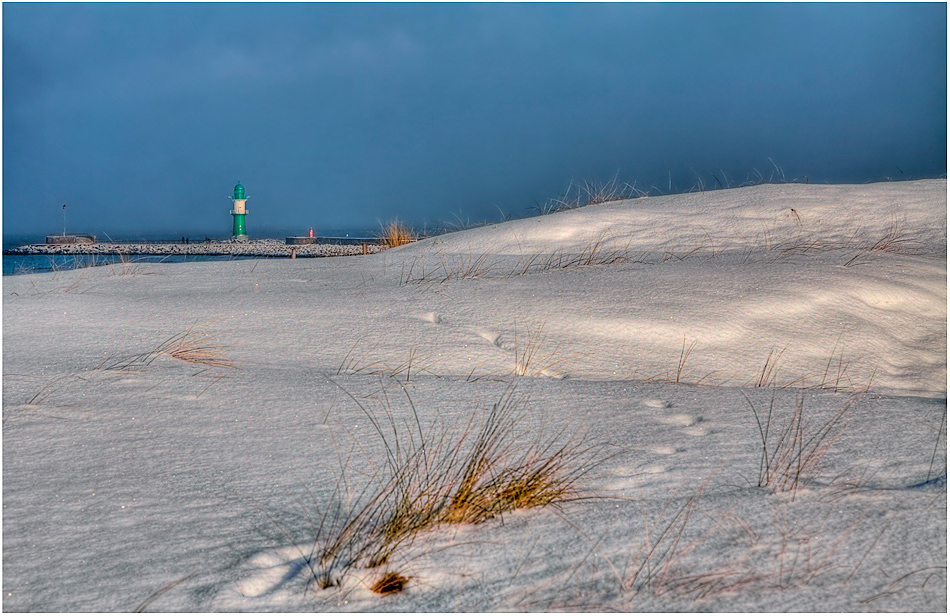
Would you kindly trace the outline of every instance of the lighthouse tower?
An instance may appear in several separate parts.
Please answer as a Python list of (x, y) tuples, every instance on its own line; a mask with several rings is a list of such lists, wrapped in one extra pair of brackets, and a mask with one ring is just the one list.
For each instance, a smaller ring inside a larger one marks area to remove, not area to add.
[(247, 239), (245, 220), (246, 213), (245, 204), (247, 199), (244, 188), (239, 181), (234, 188), (233, 198), (232, 196), (233, 206), (231, 213), (233, 217), (233, 229), (232, 238), (237, 239)]

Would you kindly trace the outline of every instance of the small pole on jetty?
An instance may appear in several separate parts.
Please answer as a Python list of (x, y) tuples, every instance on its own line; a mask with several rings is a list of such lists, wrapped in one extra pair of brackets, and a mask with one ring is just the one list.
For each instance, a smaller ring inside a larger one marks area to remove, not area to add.
[(239, 181), (234, 189), (233, 197), (230, 197), (233, 202), (234, 208), (231, 212), (233, 219), (233, 229), (232, 238), (237, 239), (246, 239), (247, 237), (245, 222), (246, 211), (245, 206), (245, 202), (249, 198), (245, 196), (245, 190)]

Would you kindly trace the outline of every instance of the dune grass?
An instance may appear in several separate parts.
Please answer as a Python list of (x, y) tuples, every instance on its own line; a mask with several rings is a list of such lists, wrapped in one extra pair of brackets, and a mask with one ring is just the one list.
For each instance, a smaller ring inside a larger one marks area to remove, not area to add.
[(435, 253), (438, 263), (434, 267), (426, 268), (426, 261), (424, 257), (413, 258), (407, 262), (403, 262), (400, 277), (401, 284), (441, 284), (453, 280), (484, 278), (493, 276), (497, 270), (497, 265), (491, 261), (488, 254), (477, 255), (470, 253), (466, 255), (460, 254), (453, 254)]
[[(869, 264), (879, 254), (917, 255), (926, 254), (925, 246), (895, 217), (883, 231), (872, 231), (854, 227), (842, 236), (824, 237), (819, 229), (806, 231), (803, 214), (792, 208), (784, 214), (786, 220), (758, 220), (762, 228), (761, 237), (743, 237), (741, 242), (735, 245), (727, 240), (716, 241), (709, 232), (700, 227), (704, 237), (682, 242), (673, 237), (651, 249), (631, 250), (632, 238), (624, 242), (613, 236), (609, 226), (593, 234), (585, 247), (578, 251), (567, 251), (563, 249), (540, 250), (530, 254), (522, 253), (518, 265), (502, 267), (489, 253), (452, 254), (435, 252), (436, 264), (422, 256), (414, 257), (403, 263), (400, 278), (401, 284), (439, 284), (454, 280), (482, 278), (507, 278), (541, 273), (567, 268), (636, 263), (650, 265), (699, 257), (718, 258), (731, 254), (747, 265), (765, 261), (787, 261), (809, 254), (835, 253), (846, 267)], [(588, 197), (594, 202), (618, 193), (588, 187)], [(575, 203), (557, 200), (553, 211), (581, 207)]]
[[(946, 426), (947, 410), (945, 406), (942, 416), (940, 424), (936, 431), (936, 435), (934, 449), (929, 463), (927, 476), (925, 483), (930, 482), (932, 476), (935, 476), (934, 469), (934, 464), (937, 459), (937, 455), (939, 448), (939, 444), (942, 440), (946, 445)], [(944, 478), (947, 474), (946, 459), (945, 461), (943, 472)]]
[(402, 592), (405, 586), (409, 582), (408, 578), (396, 572), (386, 572), (369, 588), (374, 592), (381, 595), (385, 595)]
[(196, 576), (199, 573), (195, 572), (169, 583), (154, 592), (136, 607), (131, 613), (143, 613), (147, 607), (163, 595), (181, 584)]
[[(790, 418), (778, 429), (773, 429), (774, 391), (772, 403), (764, 421), (747, 396), (761, 439), (761, 453), (758, 486), (767, 488), (779, 498), (768, 502), (773, 511), (773, 522), (766, 527), (755, 527), (734, 511), (707, 511), (702, 508), (703, 496), (715, 472), (691, 495), (684, 499), (674, 494), (652, 522), (643, 509), (644, 538), (633, 553), (620, 579), (622, 591), (634, 594), (647, 590), (654, 595), (681, 599), (700, 600), (724, 593), (779, 590), (807, 585), (837, 572), (839, 583), (846, 584), (853, 578), (883, 534), (870, 542), (857, 562), (843, 563), (838, 554), (855, 552), (842, 549), (863, 521), (866, 511), (845, 528), (833, 528), (840, 513), (833, 503), (816, 510), (814, 503), (795, 509), (795, 492), (810, 484), (820, 475), (824, 457), (844, 431), (844, 417), (857, 399), (857, 395), (813, 429), (804, 422), (803, 397), (799, 396)], [(732, 549), (723, 553), (706, 545), (709, 541), (722, 545), (724, 537)]]
[[(714, 371), (708, 373), (695, 381), (687, 380), (689, 372), (687, 366), (690, 357), (693, 351), (696, 347), (699, 341), (694, 339), (687, 346), (687, 340), (685, 334), (684, 336), (679, 357), (674, 367), (657, 374), (635, 372), (636, 378), (647, 381), (651, 381), (676, 384), (691, 384), (698, 385), (703, 384), (718, 373)], [(723, 385), (727, 383), (727, 379), (717, 385)]]
[(753, 380), (750, 384), (755, 387), (774, 387), (778, 376), (778, 365), (788, 345), (776, 353), (774, 348), (770, 349), (768, 355), (760, 372)]
[(578, 253), (567, 253), (562, 250), (549, 253), (539, 253), (527, 258), (522, 255), (522, 262), (516, 269), (512, 271), (512, 275), (525, 275), (529, 273), (542, 273), (552, 270), (636, 262), (640, 260), (640, 255), (633, 256), (629, 249), (629, 241), (621, 246), (616, 246), (609, 227), (591, 236), (583, 250)]
[[(411, 579), (399, 571), (397, 554), (426, 532), (448, 525), (470, 524), (477, 525), (517, 509), (536, 508), (591, 497), (582, 485), (582, 480), (606, 459), (603, 446), (589, 443), (582, 433), (568, 434), (565, 429), (547, 435), (528, 428), (524, 411), (527, 400), (510, 388), (486, 411), (472, 413), (461, 427), (436, 423), (424, 429), (408, 393), (404, 394), (411, 414), (401, 426), (387, 397), (380, 414), (372, 411), (348, 391), (342, 390), (361, 409), (380, 441), (386, 458), (382, 464), (369, 458), (372, 480), (354, 494), (346, 494), (348, 483), (343, 477), (337, 482), (337, 503), (323, 509), (317, 519), (307, 514), (313, 538), (309, 550), (293, 540), (291, 533), (268, 513), (267, 517), (299, 551), (301, 567), (321, 589), (341, 585), (344, 576), (356, 570), (380, 570), (370, 588), (381, 595), (402, 591)], [(341, 503), (360, 503), (348, 508)], [(356, 446), (362, 449), (358, 438), (354, 435)], [(346, 472), (349, 456), (341, 468)]]
[(537, 202), (533, 208), (540, 216), (582, 207), (646, 196), (647, 192), (636, 187), (636, 181), (632, 184), (619, 181), (619, 174), (615, 174), (609, 181), (588, 180), (581, 182), (571, 181), (565, 191), (557, 197), (549, 199), (543, 204)]
[(408, 225), (397, 219), (394, 219), (383, 225), (379, 238), (381, 245), (387, 248), (391, 248), (400, 246), (411, 243), (417, 239), (417, 234)]
[(770, 489), (774, 492), (794, 492), (812, 482), (820, 473), (824, 457), (834, 443), (844, 432), (847, 426), (844, 418), (859, 396), (852, 397), (848, 403), (814, 428), (805, 419), (804, 396), (799, 393), (794, 409), (781, 426), (773, 425), (773, 420), (777, 419), (774, 406), (775, 399), (774, 392), (767, 412), (762, 416), (748, 397), (743, 394), (752, 411), (760, 438), (761, 452), (757, 486)]
[(364, 341), (359, 338), (350, 348), (341, 362), (336, 372), (337, 376), (344, 374), (364, 374), (402, 379), (402, 374), (405, 373), (405, 382), (409, 382), (414, 370), (416, 374), (423, 373), (433, 374), (432, 369), (440, 360), (430, 360), (428, 355), (420, 354), (416, 347), (410, 348), (408, 357), (405, 361), (394, 365), (378, 360), (373, 360), (370, 355), (379, 346), (378, 342), (372, 345), (364, 353), (357, 349)]
[[(753, 527), (742, 516), (730, 511), (705, 511), (700, 507), (703, 487), (678, 508), (665, 507), (652, 524), (645, 519), (645, 538), (633, 555), (632, 565), (626, 569), (621, 585), (625, 593), (635, 595), (645, 591), (657, 596), (698, 601), (726, 593), (776, 591), (804, 587), (823, 579), (826, 584), (831, 578), (841, 585), (847, 585), (860, 569), (871, 550), (878, 544), (881, 534), (866, 544), (861, 558), (850, 557), (854, 531), (864, 522), (865, 511), (844, 527), (834, 524), (840, 514), (835, 507), (795, 509), (791, 499), (783, 498), (769, 503), (773, 513), (772, 522), (762, 527)], [(733, 547), (724, 552), (709, 548), (705, 543), (714, 542), (720, 546), (724, 542)]]
[[(581, 533), (610, 568), (607, 574), (616, 580), (618, 591), (607, 596), (620, 596), (620, 606), (605, 600), (604, 591), (573, 605), (601, 612), (606, 604), (612, 609), (636, 610), (635, 598), (642, 593), (675, 600), (701, 601), (724, 594), (773, 592), (806, 587), (813, 584), (847, 586), (857, 575), (887, 530), (887, 526), (873, 536), (858, 540), (855, 531), (862, 527), (875, 506), (872, 502), (845, 522), (839, 506), (818, 494), (797, 503), (796, 491), (812, 483), (821, 473), (823, 459), (844, 430), (843, 419), (858, 397), (853, 397), (845, 406), (810, 427), (805, 422), (801, 396), (789, 419), (777, 430), (774, 410), (763, 419), (753, 406), (753, 415), (763, 440), (759, 485), (771, 491), (754, 498), (765, 499), (761, 505), (771, 512), (771, 519), (751, 521), (737, 510), (716, 510), (717, 499), (704, 498), (720, 468), (712, 472), (690, 495), (680, 495), (677, 490), (656, 513), (647, 513), (648, 501), (642, 500), (642, 538), (632, 545), (624, 563), (612, 561), (597, 548), (605, 538), (593, 539)], [(945, 575), (945, 567), (927, 567), (897, 578), (885, 591), (866, 600), (870, 602), (889, 593), (910, 576), (919, 575), (925, 583)], [(541, 590), (539, 586), (523, 594), (523, 598)], [(698, 604), (691, 604), (680, 609), (696, 609)], [(574, 595), (568, 589), (559, 594)]]
[(382, 365), (378, 362), (374, 362), (366, 363), (369, 354), (377, 348), (379, 343), (374, 344), (367, 350), (359, 355), (353, 353), (358, 353), (357, 348), (364, 340), (358, 339), (348, 350), (336, 372), (337, 376), (344, 374), (355, 374), (364, 371), (373, 371), (378, 366)]
[(891, 221), (884, 233), (877, 240), (864, 239), (849, 248), (857, 248), (858, 253), (843, 265), (847, 267), (862, 264), (866, 264), (870, 261), (870, 257), (876, 253), (907, 255), (917, 255), (924, 254), (924, 248), (918, 237), (906, 230), (903, 223), (899, 221), (895, 216)]
[(823, 373), (799, 373), (779, 379), (780, 365), (790, 345), (785, 345), (780, 349), (770, 348), (757, 372), (736, 373), (732, 372), (711, 371), (698, 378), (694, 370), (688, 363), (700, 340), (693, 340), (688, 343), (685, 335), (679, 355), (672, 368), (657, 373), (636, 371), (632, 373), (636, 379), (663, 383), (720, 386), (735, 385), (742, 387), (781, 389), (793, 388), (804, 389), (821, 389), (839, 392), (866, 393), (873, 387), (876, 370), (868, 368), (869, 372), (860, 378), (851, 371), (851, 363), (846, 359), (840, 335), (833, 346)]
[[(228, 347), (219, 342), (218, 334), (212, 329), (213, 322), (205, 324), (196, 324), (170, 337), (149, 351), (130, 356), (111, 355), (95, 367), (93, 371), (122, 371), (133, 370), (150, 365), (161, 356), (167, 356), (183, 362), (211, 368), (234, 370), (238, 368), (237, 363), (227, 356)], [(90, 377), (74, 374), (67, 374), (49, 380), (31, 397), (24, 402), (28, 405), (39, 405), (58, 392), (67, 388), (76, 383), (86, 383), (90, 381)], [(198, 394), (198, 398), (219, 380), (227, 377), (221, 374), (203, 370), (193, 375), (213, 379), (211, 383)], [(20, 375), (6, 374), (3, 376), (28, 376)]]
[[(49, 380), (39, 391), (26, 401), (26, 405), (38, 405), (57, 392), (76, 382), (84, 382), (88, 379), (79, 376), (71, 375), (64, 375)], [(12, 375), (4, 375), (7, 376), (14, 376)]]
[(514, 325), (514, 374), (523, 377), (545, 377), (563, 378), (567, 374), (562, 370), (583, 358), (586, 354), (562, 351), (559, 344), (550, 352), (540, 350), (545, 339), (543, 331), (545, 325), (543, 321), (535, 327), (530, 326), (527, 321), (523, 321), (523, 334), (519, 341), (519, 328), (517, 320)]
[(385, 553), (424, 530), (445, 524), (477, 524), (514, 509), (543, 506), (575, 496), (577, 482), (585, 472), (577, 462), (586, 461), (594, 450), (571, 439), (562, 444), (537, 434), (529, 443), (517, 444), (527, 436), (522, 430), (524, 401), (511, 388), (485, 414), (474, 413), (460, 431), (434, 425), (424, 432), (407, 393), (413, 423), (406, 429), (398, 428), (390, 408), (382, 419), (359, 404), (385, 447), (387, 472), (383, 487), (356, 519), (384, 514), (372, 531), (381, 550), (370, 564), (385, 562)]
[(512, 267), (504, 268), (492, 259), (490, 254), (456, 254), (436, 253), (437, 263), (427, 268), (425, 257), (415, 257), (403, 263), (400, 275), (400, 284), (440, 284), (455, 280), (486, 278), (498, 278), (503, 279), (571, 268), (643, 262), (643, 255), (631, 253), (628, 242), (619, 246), (612, 236), (608, 227), (591, 236), (586, 246), (579, 252), (567, 252), (563, 250), (539, 251), (532, 254), (521, 254), (519, 263)]
[(229, 347), (219, 342), (219, 335), (213, 329), (214, 321), (203, 324), (196, 323), (190, 327), (167, 338), (153, 349), (136, 355), (120, 358), (112, 356), (103, 361), (96, 370), (129, 370), (150, 365), (159, 357), (166, 356), (188, 363), (201, 365), (213, 368), (237, 369), (237, 364), (226, 355)]
[(623, 569), (620, 580), (623, 591), (636, 593), (655, 586), (668, 576), (670, 572), (700, 544), (700, 540), (684, 542), (686, 529), (696, 509), (708, 480), (679, 507), (669, 513), (677, 495), (671, 498), (651, 524), (644, 509), (643, 519), (644, 537), (642, 542), (631, 555), (630, 564)]
[(111, 275), (116, 276), (132, 276), (149, 275), (153, 274), (145, 264), (132, 262), (129, 255), (124, 253), (119, 255), (118, 269), (113, 261), (109, 263), (109, 267)]
[[(523, 319), (513, 321), (512, 369), (500, 368), (488, 361), (489, 368), (485, 371), (485, 364), (474, 367), (465, 376), (467, 382), (489, 379), (503, 379), (511, 376), (565, 378), (567, 368), (588, 355), (584, 353), (562, 350), (558, 343), (551, 348), (544, 333), (545, 322), (534, 325)], [(384, 361), (374, 354), (380, 343), (369, 344), (359, 338), (349, 349), (337, 368), (334, 375), (367, 375), (387, 377), (405, 383), (410, 383), (413, 374), (437, 375), (436, 368), (443, 358), (432, 359), (429, 354), (420, 352), (416, 346), (410, 349), (406, 360), (399, 363)]]

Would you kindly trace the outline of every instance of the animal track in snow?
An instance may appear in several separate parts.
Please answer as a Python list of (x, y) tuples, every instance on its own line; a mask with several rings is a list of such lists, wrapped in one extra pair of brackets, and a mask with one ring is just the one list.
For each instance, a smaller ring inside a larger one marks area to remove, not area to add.
[(501, 347), (499, 340), (501, 335), (498, 333), (487, 331), (480, 331), (476, 333), (493, 345), (497, 347)]
[(684, 432), (690, 435), (695, 436), (703, 436), (709, 434), (709, 430), (701, 426), (693, 425), (694, 426), (689, 426), (684, 429)]
[(622, 466), (611, 471), (611, 481), (604, 487), (609, 490), (615, 490), (622, 491), (635, 489), (640, 485), (639, 478), (645, 475), (655, 475), (667, 472), (667, 467), (659, 464), (652, 464), (650, 465), (633, 467), (629, 466)]
[(423, 320), (434, 324), (438, 324), (442, 322), (441, 316), (435, 312), (429, 312), (421, 316)]
[(194, 401), (199, 399), (199, 395), (191, 394), (178, 394), (176, 395), (172, 395), (168, 396), (169, 399), (179, 401)]
[(646, 451), (654, 454), (661, 455), (670, 455), (675, 453), (679, 450), (672, 446), (658, 445), (650, 446), (645, 448)]
[(697, 416), (685, 414), (673, 414), (658, 418), (661, 422), (677, 426), (686, 427), (694, 426), (694, 425), (702, 420), (702, 416)]
[(652, 408), (660, 408), (658, 409), (673, 408), (673, 403), (669, 401), (656, 398), (649, 398), (642, 401), (643, 405)]

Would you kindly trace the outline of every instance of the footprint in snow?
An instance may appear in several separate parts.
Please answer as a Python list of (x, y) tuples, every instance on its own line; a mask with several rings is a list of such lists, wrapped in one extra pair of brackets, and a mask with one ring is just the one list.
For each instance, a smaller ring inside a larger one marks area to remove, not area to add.
[(438, 324), (442, 322), (442, 318), (438, 313), (434, 312), (429, 312), (421, 316), (422, 320), (435, 324)]
[(665, 416), (656, 418), (659, 422), (665, 424), (682, 428), (684, 433), (693, 436), (704, 436), (710, 433), (709, 429), (699, 424), (703, 421), (703, 417), (698, 415), (680, 414), (671, 414)]
[(480, 336), (496, 347), (501, 347), (499, 340), (501, 334), (493, 332), (485, 331), (479, 331), (478, 334)]
[(656, 398), (649, 398), (642, 401), (643, 405), (652, 408), (664, 409), (673, 407), (673, 403), (669, 401)]
[(686, 414), (671, 414), (657, 418), (660, 422), (685, 428), (693, 426), (701, 421), (703, 417)]
[(635, 468), (626, 466), (621, 467), (613, 470), (611, 474), (611, 481), (606, 484), (604, 488), (610, 490), (625, 491), (635, 489), (640, 485), (640, 479), (647, 475), (655, 475), (667, 472), (667, 467), (657, 464), (641, 466)]

